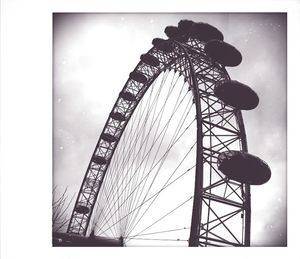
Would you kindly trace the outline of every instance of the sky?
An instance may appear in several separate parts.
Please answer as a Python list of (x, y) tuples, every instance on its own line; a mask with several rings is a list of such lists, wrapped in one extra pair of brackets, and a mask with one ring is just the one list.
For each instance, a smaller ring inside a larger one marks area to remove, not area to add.
[(53, 101), (54, 112), (53, 145), (54, 157), (53, 179), (59, 194), (67, 185), (70, 195), (77, 194), (93, 150), (112, 107), (129, 74), (138, 63), (140, 55), (148, 51), (152, 47), (151, 40), (156, 37), (166, 38), (164, 28), (169, 25), (176, 25), (182, 19), (188, 19), (198, 22), (207, 22), (218, 28), (223, 33), (225, 41), (233, 45), (242, 53), (243, 62), (237, 67), (227, 69), (231, 78), (247, 84), (256, 91), (260, 99), (259, 105), (255, 110), (243, 112), (247, 136), (249, 152), (260, 157), (268, 163), (272, 171), (272, 177), (266, 185), (252, 187), (252, 246), (286, 246), (286, 80), (286, 16), (282, 14), (261, 13), (221, 14), (182, 13), (154, 14), (78, 14), (60, 15), (54, 20)]

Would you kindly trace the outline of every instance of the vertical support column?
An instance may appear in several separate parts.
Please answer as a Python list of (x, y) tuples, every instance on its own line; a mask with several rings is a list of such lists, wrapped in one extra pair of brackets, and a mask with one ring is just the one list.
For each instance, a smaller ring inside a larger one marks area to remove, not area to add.
[(250, 246), (250, 242), (251, 222), (251, 200), (250, 185), (247, 184), (245, 187), (245, 200), (246, 198), (245, 207), (245, 242), (245, 246)]
[(199, 246), (199, 238), (200, 228), (202, 209), (202, 200), (203, 178), (203, 144), (202, 121), (202, 115), (201, 110), (200, 95), (197, 82), (193, 65), (188, 53), (184, 46), (175, 40), (174, 43), (182, 49), (187, 59), (189, 65), (190, 71), (189, 69), (190, 75), (190, 84), (194, 97), (195, 104), (196, 108), (197, 128), (197, 137), (196, 160), (195, 181), (194, 194), (192, 216), (190, 232), (189, 245), (191, 247), (195, 247)]
[[(245, 184), (245, 203), (244, 201), (245, 209), (245, 236), (244, 234), (245, 239), (244, 240), (245, 246), (250, 246), (250, 242), (251, 222), (251, 195), (250, 186), (249, 184)], [(246, 138), (246, 134), (242, 116), (240, 109), (236, 113), (237, 122), (241, 133), (241, 139), (242, 151), (247, 152), (248, 152), (247, 142)]]
[[(201, 119), (202, 121), (200, 102), (200, 98), (197, 84), (193, 83), (195, 87), (194, 92), (197, 117), (197, 136), (196, 163), (195, 180), (194, 195), (193, 206), (191, 226), (189, 242), (189, 246), (199, 246), (199, 238), (200, 228), (202, 209), (202, 200), (203, 178), (203, 141), (202, 128), (202, 124)], [(200, 113), (200, 115), (197, 114)], [(198, 106), (197, 104), (198, 101)]]

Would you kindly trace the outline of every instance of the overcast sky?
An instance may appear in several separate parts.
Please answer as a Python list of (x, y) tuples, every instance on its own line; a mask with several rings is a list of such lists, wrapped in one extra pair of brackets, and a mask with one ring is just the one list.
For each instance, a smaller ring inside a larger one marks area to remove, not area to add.
[(167, 25), (176, 25), (181, 18), (210, 23), (222, 31), (225, 41), (233, 45), (241, 51), (243, 58), (241, 65), (228, 69), (231, 78), (251, 86), (258, 94), (260, 98), (259, 106), (255, 110), (243, 112), (248, 142), (249, 152), (258, 156), (268, 163), (272, 171), (272, 177), (266, 185), (252, 187), (252, 245), (267, 246), (281, 246), (286, 244), (286, 84), (286, 16), (282, 14), (183, 14), (78, 14), (58, 15), (54, 21), (54, 95), (53, 99), (54, 111), (54, 183), (61, 191), (68, 185), (70, 195), (78, 191), (94, 148), (110, 111), (129, 74), (136, 65), (141, 54), (147, 52), (151, 47), (151, 40), (156, 37), (165, 38), (164, 29)]

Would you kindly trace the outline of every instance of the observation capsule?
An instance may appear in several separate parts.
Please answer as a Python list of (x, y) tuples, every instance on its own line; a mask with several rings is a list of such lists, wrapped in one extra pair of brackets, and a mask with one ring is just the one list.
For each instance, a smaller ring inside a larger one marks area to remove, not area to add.
[(212, 58), (212, 59), (225, 66), (232, 66), (230, 67), (236, 66), (240, 64), (242, 60), (242, 56), (240, 52), (233, 46), (229, 44), (219, 40), (212, 40), (208, 42), (207, 42), (204, 49), (208, 56)]
[(90, 210), (89, 209), (88, 207), (84, 205), (78, 204), (75, 209), (76, 212), (82, 214), (88, 214)]
[(249, 184), (254, 185), (260, 185), (266, 183), (270, 179), (271, 175), (271, 171), (268, 165), (264, 161), (257, 157), (248, 153), (241, 151), (225, 151), (219, 155), (218, 160), (218, 169), (230, 179), (237, 181), (241, 183)]
[(178, 38), (178, 37), (182, 36), (182, 35), (179, 30), (178, 27), (174, 26), (167, 26), (164, 31), (167, 36), (172, 39)]
[(103, 157), (98, 156), (94, 156), (92, 159), (92, 161), (100, 165), (103, 165), (107, 163), (106, 159)]
[(126, 119), (126, 117), (122, 114), (118, 112), (113, 112), (115, 113), (111, 113), (110, 116), (112, 119), (119, 121), (125, 121)]
[(128, 101), (136, 101), (136, 98), (132, 93), (128, 92), (120, 92), (119, 97), (120, 97), (125, 100)]
[(103, 133), (101, 137), (101, 139), (110, 143), (112, 143), (116, 141), (117, 139), (116, 137), (108, 133)]
[(190, 20), (181, 20), (178, 24), (178, 28), (181, 33), (184, 34), (189, 35), (190, 31), (192, 27), (192, 26), (196, 23)]
[(257, 106), (259, 102), (259, 98), (255, 91), (253, 90), (248, 86), (237, 81), (233, 80), (230, 80), (223, 82), (216, 86), (214, 90), (215, 95), (226, 104), (227, 104), (241, 110), (251, 110), (257, 107)]
[(150, 66), (157, 67), (160, 65), (160, 61), (155, 57), (154, 56), (147, 53), (142, 55), (141, 54), (140, 60), (141, 58), (141, 61)]
[(188, 35), (184, 32), (180, 31), (178, 27), (174, 26), (167, 26), (164, 31), (167, 36), (171, 39), (178, 40), (176, 41), (182, 42), (186, 42), (188, 39)]
[[(193, 23), (188, 32), (190, 37), (198, 39), (198, 40), (206, 42), (212, 40), (217, 40), (222, 41), (224, 38), (223, 34), (216, 28), (209, 24), (200, 22), (198, 23)], [(189, 27), (191, 23), (189, 22), (185, 22), (185, 24), (181, 26), (184, 27), (185, 25), (187, 29)]]
[(173, 45), (171, 41), (170, 43), (170, 41), (159, 38), (154, 38), (152, 42), (153, 46), (159, 50), (163, 52), (168, 53), (172, 52), (174, 50), (174, 46)]
[(133, 80), (143, 84), (144, 83), (147, 81), (147, 77), (141, 73), (137, 71), (134, 71), (130, 73), (129, 78)]

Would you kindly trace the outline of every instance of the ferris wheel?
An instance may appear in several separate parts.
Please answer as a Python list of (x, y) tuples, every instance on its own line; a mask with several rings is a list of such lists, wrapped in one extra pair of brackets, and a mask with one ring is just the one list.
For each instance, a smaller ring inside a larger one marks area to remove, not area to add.
[(176, 26), (168, 26), (164, 29), (168, 39), (155, 38), (152, 42), (153, 46), (147, 53), (141, 55), (138, 64), (130, 74), (111, 111), (94, 150), (77, 197), (68, 227), (67, 233), (55, 234), (63, 239), (61, 245), (84, 246), (250, 246), (251, 208), (250, 185), (259, 185), (267, 182), (271, 176), (271, 171), (267, 164), (259, 158), (248, 153), (245, 129), (241, 110), (253, 110), (260, 103), (257, 94), (248, 86), (230, 78), (225, 66), (233, 67), (239, 65), (242, 60), (241, 53), (234, 47), (224, 41), (223, 33), (209, 24), (183, 20)]

